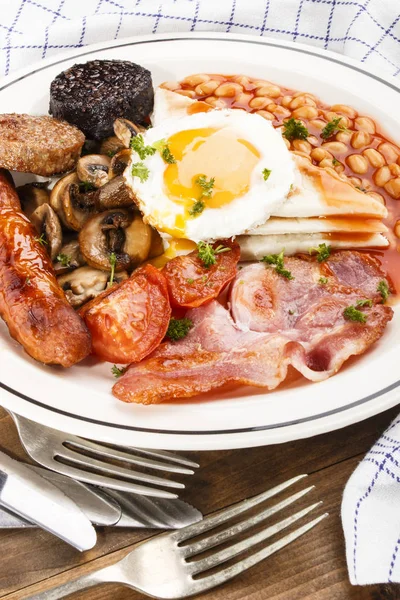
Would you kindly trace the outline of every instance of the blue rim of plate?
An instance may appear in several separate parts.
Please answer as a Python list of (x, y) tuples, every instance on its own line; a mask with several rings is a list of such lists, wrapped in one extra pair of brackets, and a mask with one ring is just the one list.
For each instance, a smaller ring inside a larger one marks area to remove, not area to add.
[[(185, 435), (196, 436), (237, 434), (270, 430), (288, 427), (325, 418), (335, 414), (342, 413), (373, 400), (400, 387), (400, 379), (392, 384), (374, 393), (342, 407), (300, 419), (274, 424), (223, 430), (194, 431), (186, 430), (171, 430), (147, 428), (116, 424), (81, 416), (50, 406), (23, 394), (0, 382), (0, 388), (30, 403), (52, 412), (77, 420), (111, 428), (146, 433), (154, 433), (168, 435)], [(247, 39), (237, 38), (233, 35), (224, 37), (190, 36), (168, 37), (134, 41), (96, 49), (101, 52), (119, 47), (169, 42), (191, 41), (195, 39), (201, 41), (210, 41), (229, 42), (262, 45), (284, 49), (317, 57), (343, 66), (358, 72), (365, 74), (396, 91), (400, 91), (398, 86), (364, 69), (333, 57), (316, 52), (302, 46), (295, 47), (259, 39)], [(34, 70), (0, 87), (0, 92), (10, 86), (39, 72), (64, 62), (83, 57), (96, 51), (89, 47), (88, 51), (64, 58)]]

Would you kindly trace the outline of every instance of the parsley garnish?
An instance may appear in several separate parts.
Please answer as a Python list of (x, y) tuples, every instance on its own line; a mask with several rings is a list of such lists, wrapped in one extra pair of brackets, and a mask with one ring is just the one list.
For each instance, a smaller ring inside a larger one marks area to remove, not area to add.
[(332, 136), (338, 131), (345, 131), (348, 129), (344, 126), (339, 124), (342, 119), (342, 117), (337, 117), (339, 118), (333, 119), (334, 120), (328, 122), (322, 130), (320, 136), (321, 134), (321, 138), (326, 139)]
[(28, 277), (26, 277), (25, 281), (25, 285), (26, 285), (30, 286), (31, 284), (29, 275)]
[(148, 178), (150, 173), (149, 169), (145, 166), (143, 162), (139, 162), (132, 165), (132, 176), (140, 177), (139, 178), (141, 183), (145, 182)]
[(110, 279), (108, 283), (108, 287), (111, 287), (112, 283), (113, 284), (115, 272), (115, 268), (117, 260), (116, 254), (113, 251), (111, 254), (110, 252), (109, 261), (111, 266)]
[(265, 181), (268, 180), (269, 177), (272, 171), (270, 169), (264, 168), (262, 172), (263, 176), (263, 177)]
[(90, 191), (94, 191), (96, 189), (94, 185), (88, 181), (82, 181), (78, 183), (79, 190), (81, 193), (85, 193)]
[(43, 233), (38, 237), (36, 237), (33, 239), (41, 245), (44, 246), (48, 244), (48, 241), (47, 241), (44, 233)]
[(192, 278), (188, 278), (187, 280), (186, 278), (186, 282), (191, 285), (192, 284), (194, 283), (194, 279)]
[(193, 327), (193, 323), (191, 319), (186, 318), (178, 319), (171, 317), (166, 335), (169, 338), (173, 341), (177, 341), (187, 336), (189, 330)]
[(318, 283), (322, 285), (324, 285), (328, 283), (328, 278), (323, 276), (322, 275), (319, 279)]
[(368, 192), (367, 191), (366, 188), (360, 186), (356, 186), (354, 187), (364, 193)]
[(121, 376), (126, 372), (127, 368), (128, 367), (124, 367), (120, 368), (118, 367), (114, 364), (112, 368), (111, 367), (111, 371), (115, 378), (119, 378)]
[(117, 152), (117, 150), (108, 150), (106, 153), (107, 156), (111, 158), (114, 157)]
[(232, 250), (228, 247), (225, 247), (221, 245), (214, 249), (211, 245), (201, 240), (197, 245), (198, 254), (198, 258), (202, 261), (204, 266), (207, 268), (216, 263), (216, 255), (225, 252)]
[(147, 156), (151, 156), (155, 154), (156, 150), (154, 146), (145, 145), (143, 135), (139, 134), (131, 138), (130, 142), (130, 146), (139, 156), (141, 160), (144, 160)]
[(283, 249), (279, 255), (275, 254), (271, 254), (263, 257), (260, 261), (275, 266), (276, 273), (281, 275), (289, 280), (293, 280), (294, 278), (291, 273), (291, 272), (284, 268), (284, 251)]
[(294, 315), (295, 313), (296, 312), (292, 309), (289, 309), (288, 311), (289, 315)]
[(295, 139), (306, 140), (309, 135), (308, 131), (301, 121), (291, 118), (283, 123), (284, 130), (282, 135), (289, 141), (293, 141)]
[(341, 164), (339, 160), (338, 160), (334, 157), (333, 156), (332, 162), (333, 166), (336, 166)]
[(169, 164), (175, 164), (176, 160), (172, 153), (171, 153), (170, 149), (168, 145), (164, 139), (158, 141), (153, 144), (153, 148), (156, 148), (160, 153), (164, 161)]
[(364, 323), (366, 322), (368, 317), (362, 312), (351, 305), (344, 309), (343, 313), (344, 319), (356, 322)]
[(377, 287), (377, 291), (380, 292), (382, 298), (381, 303), (384, 304), (388, 298), (390, 294), (390, 290), (388, 284), (385, 280), (381, 280), (378, 285)]
[(61, 253), (57, 255), (56, 260), (64, 267), (69, 267), (71, 262), (71, 257), (65, 254)]
[(366, 306), (371, 307), (373, 303), (372, 299), (361, 299), (363, 300), (359, 300), (356, 302), (356, 306), (362, 307)]
[(202, 197), (205, 197), (210, 198), (212, 194), (212, 191), (215, 183), (215, 179), (213, 176), (208, 182), (205, 175), (202, 175), (197, 178), (196, 183), (197, 184), (202, 188)]
[(331, 251), (331, 247), (324, 243), (322, 243), (317, 247), (313, 247), (309, 249), (309, 255), (316, 251), (316, 257), (318, 262), (321, 263), (325, 261), (330, 257)]
[(203, 200), (201, 198), (194, 203), (192, 207), (189, 211), (190, 216), (194, 216), (198, 215), (202, 213), (205, 207), (205, 204)]

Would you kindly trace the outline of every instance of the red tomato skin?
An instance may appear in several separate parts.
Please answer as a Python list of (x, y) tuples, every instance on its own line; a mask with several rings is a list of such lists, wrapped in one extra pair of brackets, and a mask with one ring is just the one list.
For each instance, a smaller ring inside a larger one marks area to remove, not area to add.
[(82, 307), (78, 312), (84, 320), (92, 336), (93, 346), (93, 352), (102, 360), (115, 363), (127, 364), (140, 361), (149, 354), (160, 344), (166, 333), (171, 315), (171, 307), (169, 302), (167, 285), (164, 275), (152, 265), (147, 265), (138, 269), (127, 279), (105, 291)]

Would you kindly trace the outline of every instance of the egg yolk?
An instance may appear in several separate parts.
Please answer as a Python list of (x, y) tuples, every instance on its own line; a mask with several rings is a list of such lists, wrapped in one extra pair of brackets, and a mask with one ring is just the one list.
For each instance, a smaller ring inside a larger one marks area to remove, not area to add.
[[(167, 141), (168, 147), (176, 162), (167, 166), (164, 172), (164, 190), (166, 194), (173, 202), (183, 205), (184, 211), (177, 216), (175, 226), (170, 232), (176, 237), (184, 237), (185, 221), (196, 217), (190, 213), (195, 203), (200, 199), (204, 204), (204, 208), (218, 208), (230, 203), (236, 198), (242, 196), (248, 192), (253, 170), (260, 158), (260, 154), (254, 146), (231, 129), (201, 128), (197, 129), (181, 131), (171, 136)], [(214, 179), (211, 191), (208, 195), (203, 195), (204, 190), (198, 182), (200, 176), (205, 177), (207, 182)]]

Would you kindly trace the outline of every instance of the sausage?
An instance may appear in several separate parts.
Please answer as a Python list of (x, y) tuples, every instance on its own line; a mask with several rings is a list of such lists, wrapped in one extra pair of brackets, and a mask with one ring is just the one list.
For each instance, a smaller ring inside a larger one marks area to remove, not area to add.
[(91, 340), (90, 335), (83, 321), (69, 304), (56, 279), (51, 261), (42, 245), (38, 242), (36, 232), (28, 219), (21, 211), (18, 197), (5, 171), (0, 170), (0, 315), (6, 323), (11, 336), (21, 343), (27, 353), (35, 359), (46, 364), (53, 364), (69, 367), (86, 357), (91, 352)]

